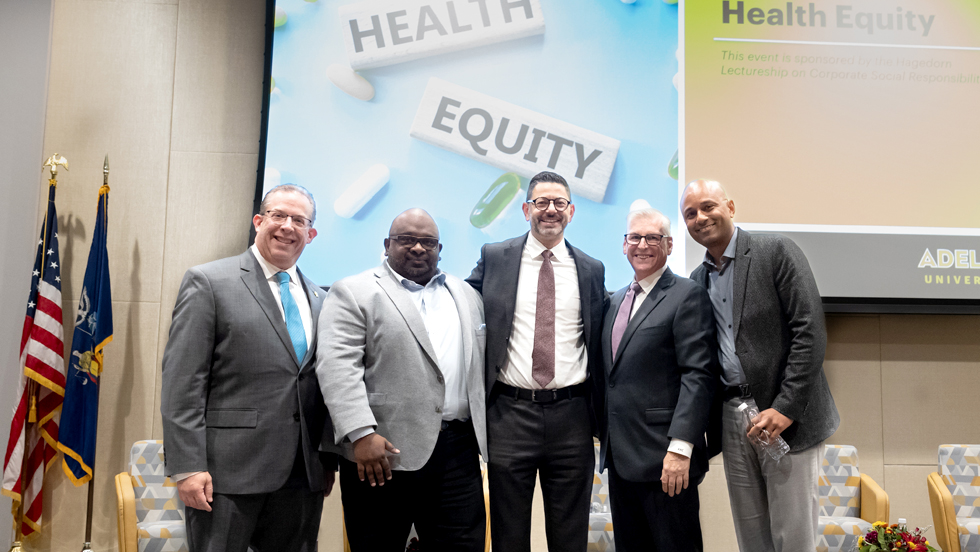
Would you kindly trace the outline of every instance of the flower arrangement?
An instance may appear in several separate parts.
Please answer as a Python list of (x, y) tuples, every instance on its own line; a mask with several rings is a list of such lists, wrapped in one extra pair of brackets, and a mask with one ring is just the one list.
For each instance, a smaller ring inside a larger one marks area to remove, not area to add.
[(939, 552), (933, 548), (922, 534), (922, 529), (917, 528), (913, 531), (909, 530), (903, 520), (899, 520), (903, 523), (889, 525), (884, 522), (875, 522), (871, 531), (858, 539), (858, 552)]

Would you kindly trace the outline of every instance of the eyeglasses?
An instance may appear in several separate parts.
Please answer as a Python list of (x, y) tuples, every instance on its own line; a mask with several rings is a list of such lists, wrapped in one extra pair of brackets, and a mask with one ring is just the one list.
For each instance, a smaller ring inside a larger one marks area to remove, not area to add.
[(625, 234), (626, 242), (631, 245), (640, 245), (641, 240), (645, 240), (648, 245), (652, 245), (654, 246), (659, 245), (664, 238), (669, 238), (671, 237), (659, 234), (642, 235), (632, 233), (628, 234)]
[(425, 250), (435, 250), (439, 244), (439, 239), (431, 237), (419, 237), (408, 235), (395, 235), (388, 238), (395, 241), (399, 246), (407, 248), (413, 248), (417, 243), (422, 245)]
[(564, 198), (560, 198), (550, 199), (541, 197), (525, 202), (531, 204), (538, 210), (543, 211), (547, 210), (553, 202), (556, 211), (563, 212), (572, 202)]
[(289, 215), (280, 211), (274, 210), (268, 210), (264, 213), (272, 220), (273, 224), (280, 225), (285, 224), (287, 219), (291, 219), (293, 226), (299, 229), (304, 229), (312, 225), (312, 221), (304, 217), (297, 215)]

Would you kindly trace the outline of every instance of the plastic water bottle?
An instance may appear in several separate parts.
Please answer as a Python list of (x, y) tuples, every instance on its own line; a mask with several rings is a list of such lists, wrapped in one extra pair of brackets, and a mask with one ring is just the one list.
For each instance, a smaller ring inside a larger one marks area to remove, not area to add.
[[(779, 462), (784, 455), (790, 451), (790, 447), (781, 436), (772, 438), (765, 432), (760, 435), (750, 439), (759, 456), (763, 469), (767, 471), (773, 469)], [(758, 407), (753, 398), (744, 399), (737, 409), (741, 412), (744, 422), (744, 430), (746, 434), (753, 426), (751, 420), (760, 414)]]

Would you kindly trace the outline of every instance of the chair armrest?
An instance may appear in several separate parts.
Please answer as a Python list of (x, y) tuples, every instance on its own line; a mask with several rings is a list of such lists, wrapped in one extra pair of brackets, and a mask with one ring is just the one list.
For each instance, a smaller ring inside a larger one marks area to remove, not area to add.
[(889, 498), (886, 492), (867, 474), (861, 473), (860, 480), (860, 495), (861, 499), (860, 518), (870, 523), (878, 521), (889, 522), (890, 507)]
[(123, 472), (115, 475), (115, 484), (117, 503), (117, 527), (120, 552), (138, 552), (137, 520), (135, 506), (135, 496), (131, 477), (129, 473)]
[(940, 548), (945, 552), (960, 552), (959, 527), (956, 519), (952, 496), (941, 477), (936, 471), (927, 476), (927, 483), (936, 537)]

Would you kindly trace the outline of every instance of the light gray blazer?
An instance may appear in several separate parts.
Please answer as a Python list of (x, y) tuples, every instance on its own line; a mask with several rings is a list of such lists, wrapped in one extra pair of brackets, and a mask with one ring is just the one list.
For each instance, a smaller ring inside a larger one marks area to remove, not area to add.
[[(434, 449), (440, 431), (445, 390), (444, 379), (422, 318), (408, 292), (383, 264), (373, 269), (338, 281), (330, 289), (320, 314), (316, 374), (334, 427), (335, 449), (350, 461), (354, 461), (353, 448), (346, 435), (355, 429), (370, 426), (401, 451), (389, 459), (394, 470), (414, 471), (423, 467)], [(447, 274), (446, 284), (455, 301), (460, 317), (464, 363), (470, 412), (481, 454), (487, 460), (485, 401), (483, 374), (486, 335), (482, 298), (460, 279)]]

